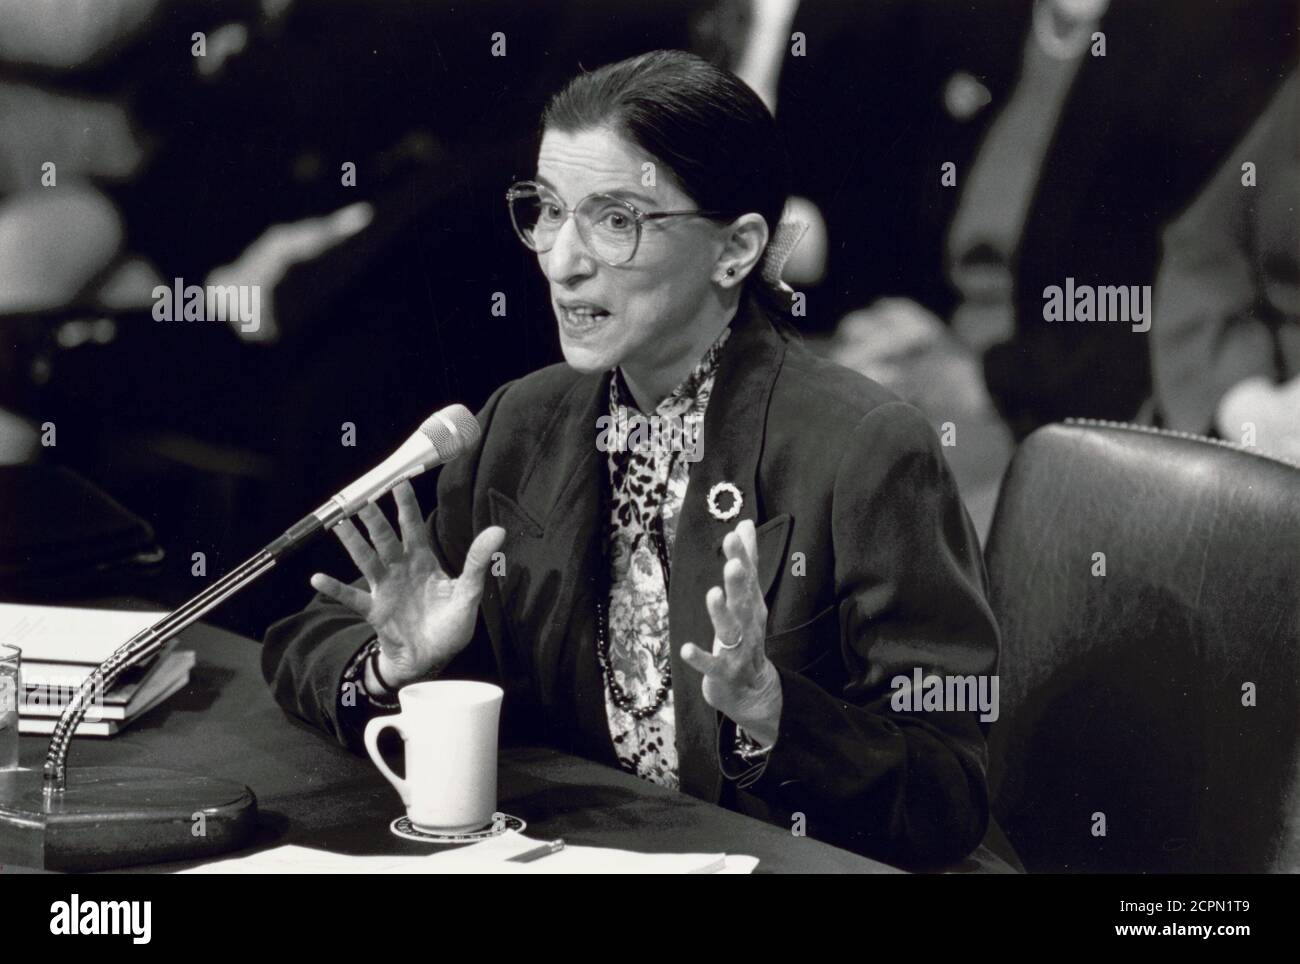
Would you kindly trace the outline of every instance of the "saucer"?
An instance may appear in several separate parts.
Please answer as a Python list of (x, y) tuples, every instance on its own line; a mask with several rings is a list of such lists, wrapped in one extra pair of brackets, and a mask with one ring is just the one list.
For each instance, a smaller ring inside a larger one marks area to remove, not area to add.
[(394, 820), (390, 825), (391, 832), (401, 838), (418, 842), (436, 844), (452, 844), (471, 843), (496, 837), (508, 831), (522, 832), (526, 827), (526, 822), (520, 818), (503, 813), (497, 815), (492, 822), (477, 830), (453, 832), (444, 832), (424, 830), (415, 827), (408, 816), (402, 816)]

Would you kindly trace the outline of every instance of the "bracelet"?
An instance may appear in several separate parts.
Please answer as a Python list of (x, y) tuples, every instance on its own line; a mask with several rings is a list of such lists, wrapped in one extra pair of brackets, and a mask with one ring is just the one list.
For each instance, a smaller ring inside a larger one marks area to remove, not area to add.
[[(379, 694), (372, 694), (365, 684), (365, 668), (372, 656), (378, 649), (378, 639), (371, 640), (356, 653), (344, 670), (342, 687), (353, 686), (369, 704), (377, 708), (387, 710), (400, 709), (400, 703), (395, 699), (386, 699)], [(376, 674), (382, 684), (382, 679)]]
[(391, 694), (397, 692), (398, 688), (391, 685), (384, 679), (380, 671), (378, 661), (381, 650), (377, 637), (372, 643), (370, 649), (370, 659), (375, 678), (384, 691)]
[(747, 763), (762, 759), (772, 751), (772, 745), (760, 745), (755, 741), (737, 725), (736, 732), (736, 744), (735, 751), (738, 756)]

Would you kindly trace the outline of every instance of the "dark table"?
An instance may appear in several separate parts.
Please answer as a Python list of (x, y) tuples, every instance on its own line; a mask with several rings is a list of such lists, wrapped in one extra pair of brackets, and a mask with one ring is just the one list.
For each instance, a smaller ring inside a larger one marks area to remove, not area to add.
[[(77, 738), (69, 754), (69, 782), (75, 782), (77, 767), (108, 764), (150, 766), (189, 770), (246, 783), (257, 795), (259, 812), (258, 849), (290, 843), (352, 854), (427, 854), (432, 848), (393, 837), (387, 825), (404, 811), (396, 793), (368, 760), (352, 754), (319, 732), (285, 714), (271, 697), (259, 670), (260, 644), (219, 629), (199, 624), (182, 635), (179, 647), (197, 650), (199, 660), (188, 687), (111, 739)], [(759, 857), (759, 872), (817, 872), (896, 873), (894, 868), (652, 784), (615, 769), (544, 748), (503, 750), (499, 774), (499, 809), (527, 820), (527, 835), (545, 839), (563, 837), (568, 843), (652, 852), (728, 852)], [(19, 741), (22, 766), (40, 767), (49, 738), (28, 735)], [(137, 869), (170, 872), (193, 864), (175, 863)]]

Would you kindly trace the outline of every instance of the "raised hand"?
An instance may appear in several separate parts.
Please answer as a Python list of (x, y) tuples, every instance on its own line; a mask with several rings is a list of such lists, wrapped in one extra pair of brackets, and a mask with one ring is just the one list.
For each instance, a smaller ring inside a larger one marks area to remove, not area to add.
[(379, 670), (385, 681), (398, 687), (442, 668), (471, 641), (488, 565), (505, 540), (505, 530), (495, 525), (484, 530), (471, 543), (461, 575), (452, 579), (441, 569), (434, 554), (418, 502), (409, 481), (402, 482), (392, 491), (398, 510), (400, 539), (379, 509), (370, 503), (359, 514), (371, 539), (368, 543), (350, 519), (342, 522), (333, 530), (368, 584), (368, 592), (321, 573), (312, 576), (311, 585), (322, 594), (335, 600), (365, 619), (375, 631), (380, 643)]
[(706, 604), (716, 634), (709, 653), (692, 643), (684, 644), (681, 654), (684, 661), (702, 674), (703, 695), (708, 703), (740, 726), (760, 744), (771, 746), (776, 740), (782, 706), (782, 695), (779, 674), (765, 653), (767, 610), (758, 579), (756, 536), (753, 520), (744, 520), (723, 540), (723, 550), (727, 560), (723, 567), (724, 587), (713, 586), (706, 594)]

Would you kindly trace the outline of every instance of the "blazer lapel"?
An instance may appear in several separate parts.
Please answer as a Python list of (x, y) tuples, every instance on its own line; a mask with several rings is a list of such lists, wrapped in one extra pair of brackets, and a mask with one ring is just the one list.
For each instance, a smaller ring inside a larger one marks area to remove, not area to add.
[(601, 574), (607, 481), (604, 459), (596, 449), (596, 418), (603, 413), (608, 391), (608, 375), (581, 377), (564, 397), (522, 478), (517, 507), (503, 493), (490, 492), (493, 520), (514, 535), (532, 536), (515, 540), (518, 564), (527, 569), (534, 558), (547, 560), (535, 570), (563, 574), (555, 583), (551, 622), (543, 627), (532, 627), (533, 639), (519, 641), (532, 652), (532, 667), (544, 706), (573, 708), (570, 719), (554, 721), (581, 741), (574, 749), (592, 759), (617, 764), (604, 707), (604, 686), (596, 654), (595, 599), (604, 583)]
[[(761, 520), (756, 487), (757, 468), (763, 444), (768, 399), (787, 346), (763, 315), (746, 304), (732, 321), (732, 333), (723, 351), (705, 417), (702, 459), (692, 466), (671, 557), (670, 622), (673, 691), (681, 789), (711, 802), (719, 799), (722, 783), (715, 750), (720, 716), (703, 699), (700, 675), (681, 660), (680, 649), (688, 641), (710, 649), (714, 634), (704, 601), (708, 587), (722, 584), (722, 540), (742, 519)], [(781, 566), (791, 520), (787, 513), (762, 523), (757, 532), (760, 575), (765, 595)], [(716, 519), (707, 508), (707, 497), (713, 485), (728, 481), (742, 493), (740, 514), (726, 522)]]

